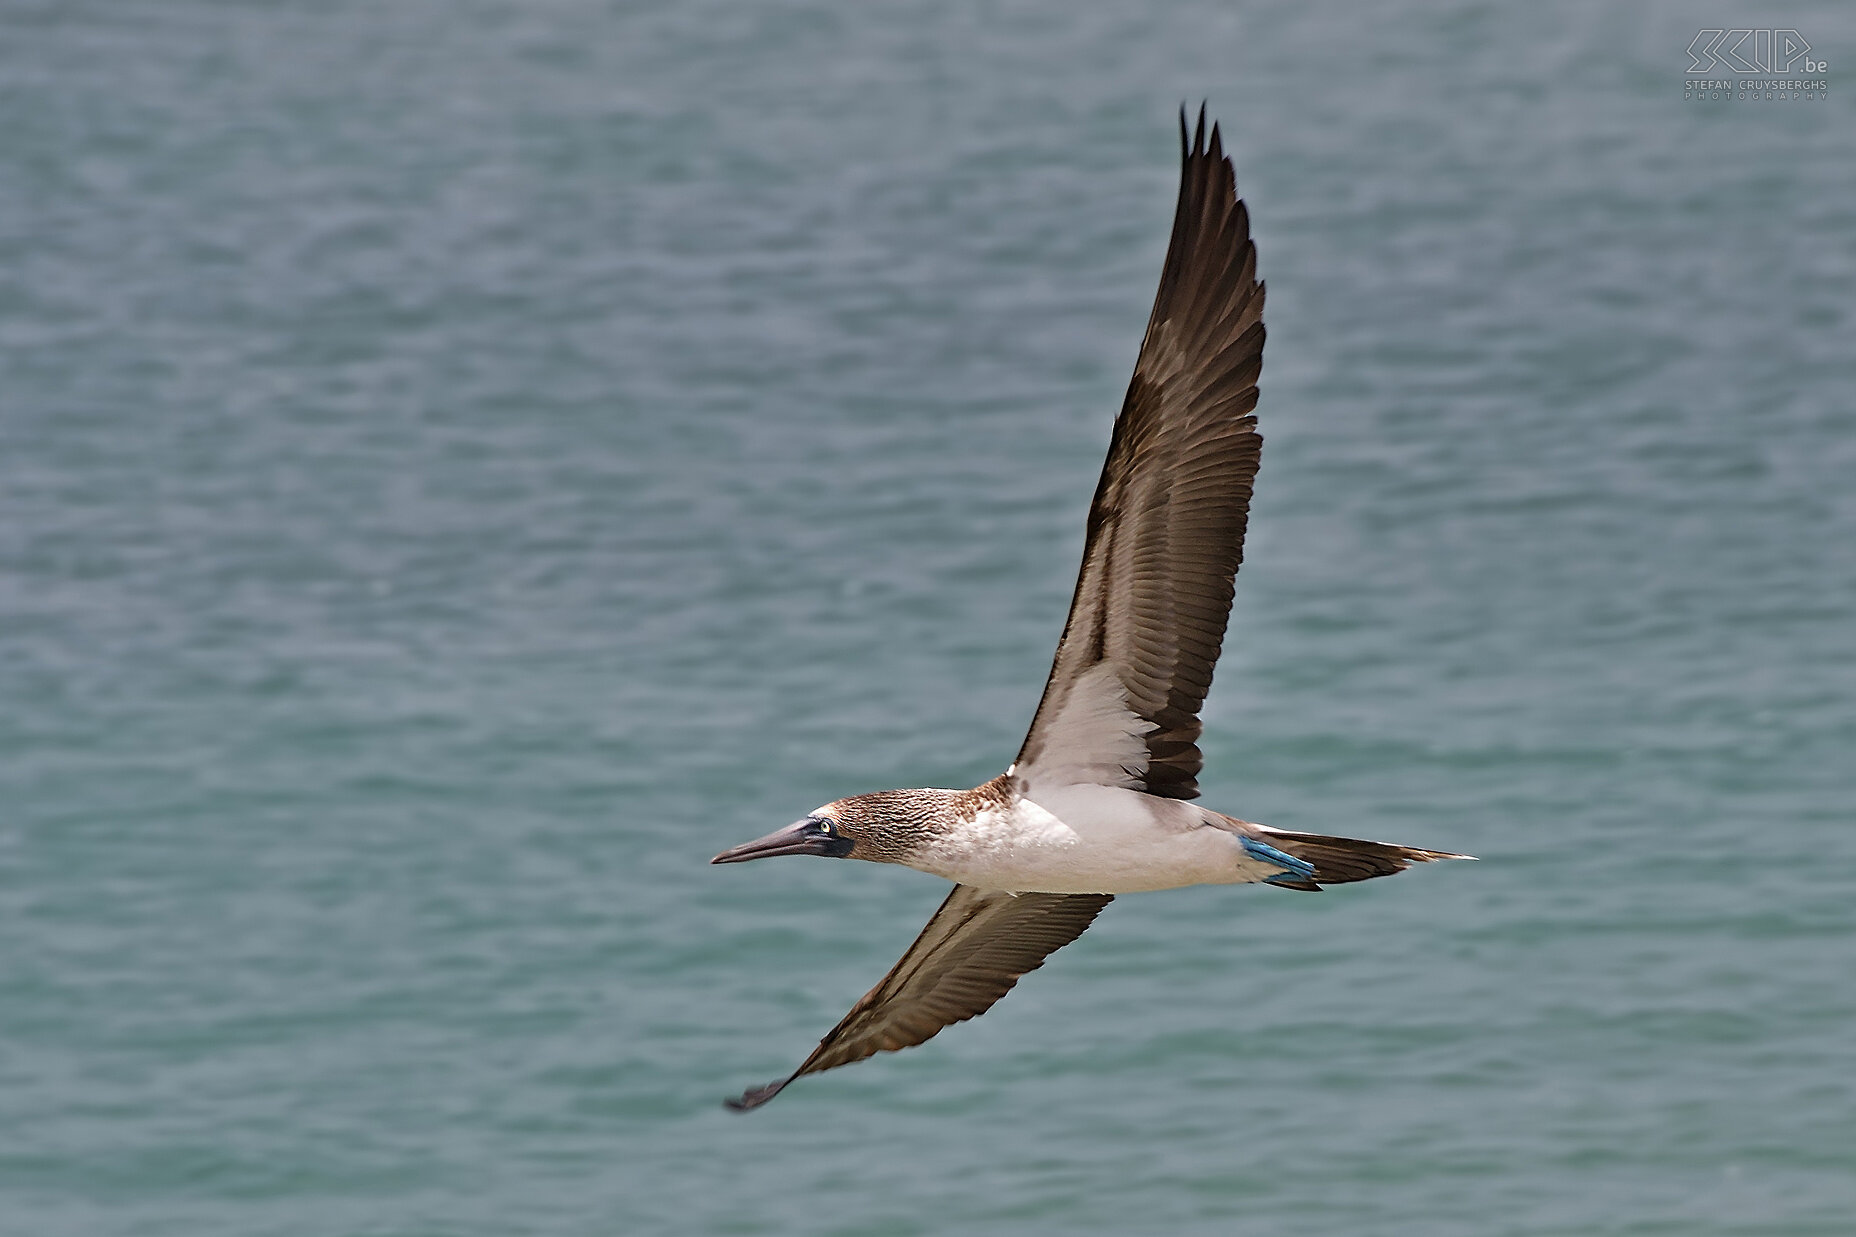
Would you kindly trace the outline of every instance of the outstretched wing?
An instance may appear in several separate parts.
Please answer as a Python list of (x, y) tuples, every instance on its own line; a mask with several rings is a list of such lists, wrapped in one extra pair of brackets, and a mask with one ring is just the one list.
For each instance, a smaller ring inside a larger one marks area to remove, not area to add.
[(1112, 899), (1112, 894), (1008, 893), (957, 885), (904, 956), (880, 983), (862, 998), (792, 1075), (728, 1101), (731, 1108), (744, 1111), (765, 1104), (794, 1079), (924, 1042), (947, 1025), (978, 1016), (1011, 990), (1020, 976), (1039, 967), (1048, 955), (1077, 938)]
[(1223, 641), (1261, 443), (1253, 415), (1264, 340), (1264, 286), (1255, 279), (1256, 260), (1246, 208), (1236, 196), (1234, 174), (1214, 124), (1207, 144), (1203, 109), (1190, 148), (1181, 111), (1182, 179), (1174, 227), (1154, 307), (1088, 518), (1086, 547), (1071, 609), (1044, 694), (1013, 771), (1033, 786), (1087, 782), (1133, 787), (1163, 797), (1194, 799), (1201, 765), (1199, 715)]

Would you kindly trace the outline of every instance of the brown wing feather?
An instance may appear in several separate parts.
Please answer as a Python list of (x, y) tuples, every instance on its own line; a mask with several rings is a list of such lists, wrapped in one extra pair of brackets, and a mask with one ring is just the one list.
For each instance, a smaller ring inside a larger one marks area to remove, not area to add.
[(865, 994), (792, 1075), (729, 1100), (729, 1107), (742, 1111), (763, 1105), (794, 1079), (924, 1042), (945, 1026), (980, 1015), (1008, 992), (1022, 975), (1038, 968), (1049, 954), (1076, 939), (1113, 898), (1107, 894), (1012, 894), (957, 885), (903, 957), (877, 986)]
[(1086, 548), (1073, 603), (1042, 700), (1017, 762), (1021, 770), (1034, 765), (1078, 675), (1109, 661), (1144, 734), (1146, 767), (1125, 770), (1134, 786), (1156, 795), (1185, 799), (1197, 796), (1199, 710), (1209, 689), (1227, 622), (1261, 444), (1253, 414), (1265, 334), (1261, 319), (1265, 289), (1255, 278), (1256, 257), (1245, 206), (1236, 196), (1234, 174), (1214, 124), (1207, 144), (1203, 109), (1190, 148), (1181, 114), (1182, 180), (1172, 236), (1149, 325), (1088, 518)]

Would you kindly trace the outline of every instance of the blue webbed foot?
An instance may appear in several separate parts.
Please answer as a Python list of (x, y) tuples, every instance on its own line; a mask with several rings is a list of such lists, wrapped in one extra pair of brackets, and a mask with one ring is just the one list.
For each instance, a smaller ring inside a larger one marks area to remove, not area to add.
[(1316, 866), (1252, 837), (1241, 835), (1240, 840), (1247, 853), (1255, 859), (1289, 869), (1285, 872), (1266, 878), (1265, 884), (1286, 879), (1300, 881), (1312, 879), (1316, 874)]

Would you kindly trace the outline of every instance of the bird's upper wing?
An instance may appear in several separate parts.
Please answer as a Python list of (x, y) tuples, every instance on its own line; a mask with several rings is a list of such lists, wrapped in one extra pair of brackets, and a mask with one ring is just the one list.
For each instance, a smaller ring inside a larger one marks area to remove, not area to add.
[(768, 1102), (793, 1079), (924, 1042), (945, 1026), (983, 1014), (1027, 972), (1037, 969), (1048, 955), (1077, 938), (1112, 899), (1112, 894), (1008, 893), (957, 885), (906, 953), (878, 985), (862, 998), (791, 1076), (729, 1100), (729, 1107), (746, 1111)]
[(1088, 782), (1134, 787), (1159, 796), (1190, 800), (1198, 794), (1200, 708), (1209, 688), (1226, 627), (1261, 443), (1253, 415), (1264, 340), (1264, 286), (1257, 281), (1249, 221), (1215, 125), (1207, 144), (1203, 109), (1190, 148), (1181, 114), (1182, 180), (1172, 236), (1152, 314), (1088, 517), (1086, 547), (1071, 609), (1042, 699), (1013, 771), (1032, 786)]

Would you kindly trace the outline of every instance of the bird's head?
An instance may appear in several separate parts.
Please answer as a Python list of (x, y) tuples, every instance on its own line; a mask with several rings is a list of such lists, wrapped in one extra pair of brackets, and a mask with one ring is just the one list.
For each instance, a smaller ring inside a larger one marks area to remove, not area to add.
[(949, 792), (891, 791), (844, 798), (822, 806), (794, 823), (761, 838), (726, 850), (711, 860), (714, 864), (733, 863), (782, 855), (814, 855), (884, 862), (903, 862), (912, 845), (928, 831), (922, 797)]

